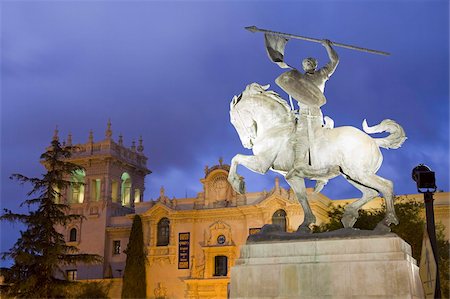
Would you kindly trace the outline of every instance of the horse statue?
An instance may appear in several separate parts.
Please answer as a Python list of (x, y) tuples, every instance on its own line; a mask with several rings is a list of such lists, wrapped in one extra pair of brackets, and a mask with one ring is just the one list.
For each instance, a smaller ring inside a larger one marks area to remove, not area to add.
[[(315, 164), (303, 163), (298, 164), (297, 159), (303, 140), (309, 140), (301, 137), (302, 128), (306, 125), (305, 115), (298, 120), (286, 101), (273, 91), (267, 90), (270, 85), (262, 86), (256, 83), (252, 83), (238, 96), (234, 96), (230, 104), (230, 119), (237, 132), (244, 147), (252, 150), (254, 155), (247, 155), (237, 154), (232, 158), (228, 179), (234, 190), (241, 194), (245, 192), (245, 187), (242, 179), (237, 173), (237, 166), (242, 165), (254, 172), (264, 174), (270, 169), (283, 175), (294, 192), (304, 211), (304, 221), (298, 228), (297, 232), (311, 232), (311, 225), (315, 223), (316, 219), (307, 200), (305, 183), (304, 178), (315, 180), (322, 183), (341, 174), (351, 184), (362, 192), (362, 198), (346, 206), (341, 221), (345, 228), (352, 228), (358, 217), (358, 210), (381, 193), (385, 199), (386, 207), (386, 214), (384, 219), (378, 224), (377, 229), (390, 232), (389, 226), (399, 222), (394, 209), (393, 183), (389, 180), (376, 175), (383, 159), (380, 148), (399, 148), (406, 139), (404, 129), (394, 121), (387, 119), (372, 127), (368, 126), (364, 119), (363, 126), (364, 132), (356, 128), (349, 126), (333, 128), (329, 125), (319, 126), (314, 132), (314, 138), (309, 146), (311, 153), (315, 158)], [(390, 133), (386, 138), (372, 138), (367, 134), (386, 132)]]

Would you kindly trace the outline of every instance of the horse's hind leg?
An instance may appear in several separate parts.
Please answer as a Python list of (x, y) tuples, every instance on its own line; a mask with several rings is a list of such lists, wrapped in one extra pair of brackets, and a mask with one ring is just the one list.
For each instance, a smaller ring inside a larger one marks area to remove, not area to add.
[(310, 225), (316, 223), (316, 218), (313, 213), (307, 200), (305, 183), (303, 178), (295, 176), (286, 180), (291, 187), (294, 191), (298, 200), (303, 208), (304, 214), (304, 220), (297, 230), (297, 232), (311, 232)]
[(344, 213), (341, 221), (345, 229), (346, 228), (352, 228), (359, 216), (358, 212), (360, 208), (373, 199), (378, 195), (378, 191), (364, 186), (357, 183), (353, 181), (348, 179), (348, 182), (358, 189), (362, 192), (362, 197), (358, 200), (352, 203), (347, 205), (344, 209)]
[(391, 224), (398, 225), (399, 221), (396, 215), (394, 204), (393, 184), (392, 181), (383, 178), (376, 175), (372, 175), (372, 179), (378, 184), (381, 185), (380, 190), (385, 200), (386, 207), (386, 211), (385, 218), (377, 225), (377, 229), (383, 229), (382, 227), (384, 226), (384, 230), (390, 231), (389, 227)]
[[(389, 180), (383, 178), (374, 174), (366, 174), (358, 177), (346, 178), (352, 180), (357, 184), (362, 185), (368, 188), (381, 192), (385, 200), (386, 208), (386, 214), (385, 218), (381, 221), (377, 227), (379, 229), (383, 226), (387, 227), (391, 224), (398, 224), (398, 219), (395, 212), (394, 206), (393, 183)], [(364, 203), (361, 202), (361, 206), (369, 201), (368, 200)]]

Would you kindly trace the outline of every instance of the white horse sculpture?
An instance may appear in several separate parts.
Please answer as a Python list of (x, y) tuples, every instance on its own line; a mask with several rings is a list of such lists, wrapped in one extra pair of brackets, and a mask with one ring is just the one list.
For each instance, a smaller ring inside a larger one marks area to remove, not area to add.
[[(243, 182), (236, 171), (239, 164), (257, 173), (264, 174), (270, 169), (283, 175), (295, 193), (304, 211), (304, 220), (297, 231), (310, 231), (310, 226), (315, 223), (316, 219), (312, 212), (307, 199), (304, 178), (326, 181), (338, 175), (343, 175), (347, 181), (362, 192), (362, 198), (346, 206), (341, 220), (345, 228), (352, 228), (358, 217), (358, 210), (380, 193), (384, 196), (386, 205), (386, 215), (378, 227), (384, 230), (389, 230), (389, 224), (398, 224), (393, 202), (393, 182), (376, 175), (383, 159), (379, 147), (388, 148), (399, 148), (406, 138), (402, 127), (392, 120), (384, 120), (379, 125), (368, 127), (365, 119), (362, 126), (365, 132), (349, 126), (334, 128), (321, 127), (315, 130), (313, 144), (309, 145), (316, 162), (311, 166), (306, 163), (306, 167), (297, 169), (296, 156), (301, 139), (298, 135), (305, 122), (301, 117), (298, 123), (294, 114), (288, 105), (279, 95), (272, 91), (267, 91), (269, 85), (263, 87), (255, 82), (246, 87), (243, 93), (233, 98), (230, 104), (230, 115), (231, 121), (238, 133), (244, 147), (252, 149), (254, 156), (238, 154), (232, 158), (228, 180), (236, 192), (241, 193), (245, 192)], [(390, 136), (374, 139), (365, 133), (389, 132)]]

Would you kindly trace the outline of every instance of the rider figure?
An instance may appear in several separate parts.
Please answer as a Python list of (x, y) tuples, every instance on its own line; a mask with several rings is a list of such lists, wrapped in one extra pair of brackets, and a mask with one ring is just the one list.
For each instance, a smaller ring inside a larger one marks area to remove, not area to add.
[[(320, 107), (326, 103), (326, 97), (323, 95), (326, 82), (334, 72), (339, 62), (338, 56), (336, 52), (332, 47), (331, 41), (325, 39), (321, 43), (326, 48), (330, 61), (322, 68), (317, 70), (318, 61), (314, 58), (307, 58), (302, 61), (302, 66), (305, 72), (304, 75), (295, 69), (285, 72), (276, 79), (276, 83), (286, 92), (299, 103), (300, 110), (299, 127), (299, 149), (296, 154), (296, 160), (294, 169), (289, 172), (287, 176), (291, 175), (297, 171), (307, 172), (318, 177), (326, 177), (336, 173), (339, 170), (318, 170), (311, 167), (315, 165), (313, 153), (315, 150), (311, 148), (314, 146), (314, 134), (317, 129), (324, 126), (322, 113)], [(327, 179), (319, 179), (315, 189), (318, 193), (327, 182)], [(329, 118), (326, 118), (327, 122), (325, 127), (333, 127), (328, 122)]]
[[(326, 48), (330, 61), (322, 68), (320, 70), (316, 70), (318, 64), (316, 58), (307, 58), (302, 61), (302, 66), (305, 72), (305, 78), (316, 86), (323, 94), (326, 82), (334, 72), (339, 62), (338, 56), (336, 52), (332, 47), (332, 42), (326, 39), (322, 41), (322, 45)], [(316, 105), (319, 107), (326, 103), (317, 103)], [(300, 103), (304, 103), (302, 99), (297, 99)], [(305, 105), (311, 105), (311, 103), (305, 103)]]
[(282, 74), (276, 79), (276, 83), (293, 98), (298, 101), (302, 114), (321, 117), (320, 107), (326, 103), (326, 99), (323, 94), (326, 82), (334, 72), (339, 62), (338, 56), (336, 52), (332, 47), (331, 41), (323, 39), (322, 44), (326, 49), (330, 60), (322, 69), (317, 70), (318, 61), (314, 58), (305, 58), (302, 62), (302, 66), (305, 72), (304, 74), (301, 73), (296, 69), (291, 70)]

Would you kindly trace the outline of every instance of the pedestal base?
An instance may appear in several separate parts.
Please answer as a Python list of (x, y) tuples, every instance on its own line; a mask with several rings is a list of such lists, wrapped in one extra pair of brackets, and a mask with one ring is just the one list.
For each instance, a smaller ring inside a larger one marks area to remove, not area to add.
[(411, 255), (411, 247), (399, 237), (393, 234), (379, 236), (371, 236), (331, 239), (312, 239), (306, 240), (248, 244), (242, 247), (240, 257), (231, 271), (231, 298), (408, 298), (424, 298), (423, 291), (416, 262)]

